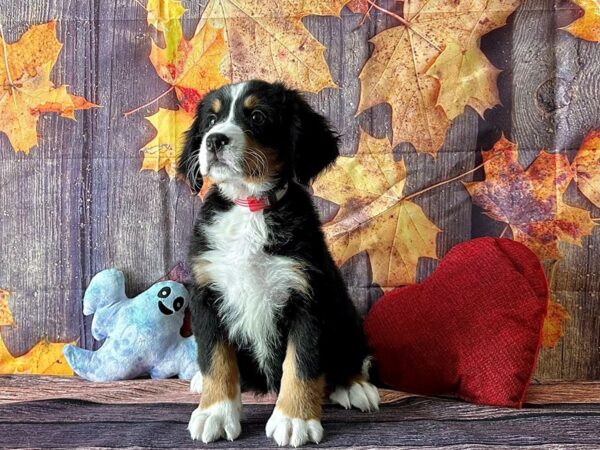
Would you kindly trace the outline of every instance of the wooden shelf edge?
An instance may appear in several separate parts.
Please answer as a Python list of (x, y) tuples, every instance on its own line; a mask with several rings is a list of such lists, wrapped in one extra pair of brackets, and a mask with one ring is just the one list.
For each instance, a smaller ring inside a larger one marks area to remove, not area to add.
[[(189, 392), (189, 382), (174, 379), (162, 380), (152, 380), (148, 379), (111, 382), (91, 382), (75, 377), (60, 377), (13, 375), (0, 375), (0, 405), (29, 401), (63, 399), (75, 399), (110, 404), (155, 403), (185, 403), (194, 404), (198, 402), (198, 394)], [(525, 404), (534, 404), (600, 403), (600, 381), (580, 381), (566, 382), (560, 381), (531, 385), (526, 396)], [(412, 397), (420, 397), (419, 395), (384, 389), (380, 389), (382, 403), (390, 403)], [(243, 401), (247, 404), (274, 404), (276, 398), (272, 395), (258, 396), (251, 394), (243, 394)]]

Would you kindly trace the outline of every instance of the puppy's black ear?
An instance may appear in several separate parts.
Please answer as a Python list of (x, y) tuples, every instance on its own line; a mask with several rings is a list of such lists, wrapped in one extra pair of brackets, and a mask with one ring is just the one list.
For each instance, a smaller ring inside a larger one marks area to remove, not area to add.
[(202, 176), (200, 172), (199, 157), (200, 147), (202, 142), (203, 134), (201, 128), (200, 118), (201, 104), (199, 104), (197, 110), (196, 116), (190, 129), (185, 133), (184, 140), (185, 140), (184, 147), (177, 164), (177, 172), (181, 177), (185, 178), (188, 182), (194, 195), (198, 194), (202, 188), (203, 182)]
[(293, 149), (292, 162), (295, 176), (298, 181), (306, 186), (320, 173), (334, 162), (339, 154), (338, 137), (333, 131), (327, 119), (315, 111), (311, 107), (301, 95), (294, 91), (287, 91), (286, 96), (286, 103), (294, 112), (292, 130)]

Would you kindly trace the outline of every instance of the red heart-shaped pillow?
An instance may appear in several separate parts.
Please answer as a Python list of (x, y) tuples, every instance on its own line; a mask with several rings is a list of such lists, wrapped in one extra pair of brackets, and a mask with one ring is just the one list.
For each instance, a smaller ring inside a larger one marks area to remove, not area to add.
[(541, 333), (548, 302), (548, 290), (545, 275), (538, 259), (525, 245), (506, 239), (479, 238), (455, 246), (440, 263), (436, 271), (421, 284), (397, 289), (386, 294), (373, 306), (365, 322), (365, 329), (381, 382), (397, 389), (429, 395), (453, 394), (464, 400), (479, 404), (520, 407), (535, 366), (540, 345)]

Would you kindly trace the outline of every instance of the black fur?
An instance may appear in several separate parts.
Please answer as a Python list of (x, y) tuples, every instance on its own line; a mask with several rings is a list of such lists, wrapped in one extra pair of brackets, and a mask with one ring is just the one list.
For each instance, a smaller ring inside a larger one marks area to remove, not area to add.
[[(298, 93), (287, 89), (283, 85), (252, 81), (246, 90), (260, 98), (260, 108), (266, 112), (267, 122), (256, 128), (247, 123), (242, 124), (260, 144), (277, 152), (277, 158), (282, 164), (277, 174), (277, 186), (287, 182), (289, 187), (282, 199), (272, 208), (262, 211), (271, 235), (263, 251), (268, 254), (284, 256), (311, 263), (306, 273), (311, 291), (309, 299), (292, 292), (278, 321), (279, 339), (274, 349), (276, 360), (272, 369), (275, 376), (270, 378), (261, 372), (251, 350), (235, 342), (243, 389), (251, 389), (259, 391), (278, 390), (282, 373), (282, 364), (289, 339), (296, 346), (298, 376), (304, 379), (313, 379), (324, 374), (329, 386), (348, 385), (353, 377), (359, 375), (368, 352), (361, 321), (349, 296), (343, 280), (328, 251), (317, 213), (305, 186), (334, 161), (338, 154), (338, 141), (324, 117), (316, 113)], [(209, 370), (213, 348), (218, 341), (227, 339), (227, 324), (220, 321), (216, 306), (220, 296), (212, 288), (195, 286), (192, 292), (192, 317), (193, 331), (199, 344), (199, 363), (203, 373)], [(189, 164), (196, 158), (204, 133), (208, 130), (206, 116), (212, 100), (219, 97), (224, 103), (223, 110), (229, 111), (223, 92), (217, 91), (209, 94), (198, 107), (197, 116), (189, 133), (179, 167), (179, 172), (187, 177), (191, 173), (190, 183), (194, 189), (201, 187), (201, 181)], [(190, 251), (191, 258), (211, 249), (211, 242), (203, 230), (217, 216), (234, 207), (232, 201), (224, 196), (218, 188), (214, 187), (207, 196), (194, 228)], [(240, 123), (244, 121), (240, 110)], [(236, 261), (231, 261), (233, 271)]]

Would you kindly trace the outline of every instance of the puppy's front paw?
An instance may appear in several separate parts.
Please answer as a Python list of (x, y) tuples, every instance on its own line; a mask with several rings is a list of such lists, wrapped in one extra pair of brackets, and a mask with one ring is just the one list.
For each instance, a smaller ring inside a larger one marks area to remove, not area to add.
[(199, 407), (192, 413), (188, 426), (189, 431), (192, 439), (197, 440), (201, 439), (205, 443), (212, 442), (222, 438), (232, 441), (236, 439), (240, 434), (241, 430), (240, 420), (241, 406), (239, 402), (226, 400), (214, 404), (207, 408), (203, 409)]
[(323, 436), (323, 428), (319, 420), (314, 419), (306, 420), (299, 418), (289, 417), (276, 407), (267, 423), (266, 428), (266, 433), (267, 437), (271, 437), (276, 441), (279, 446), (285, 446), (290, 445), (294, 447), (298, 447), (310, 442), (319, 443)]

